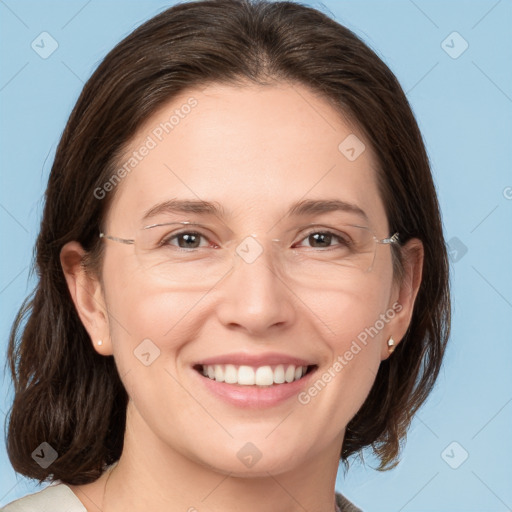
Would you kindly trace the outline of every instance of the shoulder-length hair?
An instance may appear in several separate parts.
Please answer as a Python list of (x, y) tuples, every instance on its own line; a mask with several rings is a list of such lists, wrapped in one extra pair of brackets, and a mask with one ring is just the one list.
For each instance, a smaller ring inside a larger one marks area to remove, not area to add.
[[(436, 193), (422, 137), (407, 98), (391, 70), (356, 35), (321, 12), (298, 3), (249, 0), (208, 0), (176, 4), (140, 26), (111, 50), (86, 83), (63, 132), (49, 177), (42, 221), (35, 249), (35, 265), (40, 281), (23, 304), (12, 327), (7, 356), (15, 392), (8, 425), (7, 452), (16, 472), (41, 481), (49, 479), (77, 485), (95, 481), (108, 465), (118, 460), (123, 448), (127, 396), (112, 356), (100, 356), (95, 350), (72, 302), (59, 259), (60, 250), (68, 241), (78, 240), (88, 252), (84, 266), (101, 277), (101, 243), (97, 235), (115, 191), (103, 198), (96, 192), (115, 174), (121, 154), (145, 120), (167, 101), (188, 88), (216, 83), (235, 84), (243, 83), (271, 84), (281, 80), (308, 87), (358, 126), (377, 157), (379, 190), (384, 203), (391, 232), (399, 232), (403, 243), (414, 237), (422, 241), (425, 249), (423, 274), (409, 330), (391, 357), (382, 362), (369, 396), (347, 427), (340, 457), (347, 468), (347, 457), (371, 446), (380, 460), (380, 471), (397, 465), (402, 441), (415, 412), (424, 403), (438, 376), (449, 332), (450, 309), (447, 255)], [(41, 467), (31, 455), (42, 442), (50, 443), (59, 456), (48, 468)], [(395, 270), (400, 276), (400, 247), (394, 257)]]

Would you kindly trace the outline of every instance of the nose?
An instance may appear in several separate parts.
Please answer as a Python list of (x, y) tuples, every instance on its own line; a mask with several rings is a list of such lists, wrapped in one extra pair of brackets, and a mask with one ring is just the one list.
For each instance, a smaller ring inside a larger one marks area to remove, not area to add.
[(222, 324), (230, 328), (237, 328), (245, 331), (252, 336), (261, 336), (268, 335), (269, 331), (279, 328), (284, 329), (292, 325), (296, 317), (296, 309), (295, 305), (297, 298), (278, 271), (272, 259), (272, 251), (262, 250), (249, 240), (249, 245), (241, 244), (233, 261), (233, 268), (221, 284), (222, 297), (218, 304), (217, 315)]

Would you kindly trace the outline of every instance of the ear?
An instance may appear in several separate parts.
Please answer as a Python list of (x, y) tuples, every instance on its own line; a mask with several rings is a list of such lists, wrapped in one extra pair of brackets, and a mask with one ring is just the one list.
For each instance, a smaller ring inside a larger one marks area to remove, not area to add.
[[(99, 279), (87, 272), (83, 264), (84, 257), (86, 253), (80, 243), (73, 241), (64, 245), (60, 253), (60, 261), (71, 296), (78, 314), (91, 339), (92, 344), (95, 350), (102, 355), (112, 355), (112, 350), (107, 310), (101, 283)], [(97, 343), (101, 340), (101, 346)]]
[(416, 298), (422, 279), (422, 273), (424, 257), (424, 247), (420, 240), (415, 238), (408, 241), (401, 249), (403, 265), (403, 275), (401, 280), (395, 286), (389, 306), (396, 314), (387, 325), (386, 334), (382, 347), (381, 360), (387, 359), (390, 355), (387, 341), (391, 335), (395, 342), (395, 347), (404, 337), (410, 324), (414, 308)]

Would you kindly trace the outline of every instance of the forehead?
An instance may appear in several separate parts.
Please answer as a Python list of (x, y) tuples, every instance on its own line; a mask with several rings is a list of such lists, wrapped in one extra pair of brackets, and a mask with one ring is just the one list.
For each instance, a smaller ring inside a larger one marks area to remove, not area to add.
[(386, 226), (384, 208), (377, 189), (376, 163), (371, 149), (360, 132), (325, 101), (302, 85), (278, 83), (270, 86), (249, 85), (235, 86), (212, 84), (205, 88), (190, 89), (173, 98), (146, 121), (131, 142), (116, 168), (125, 170), (119, 183), (109, 212), (108, 223), (116, 226), (136, 224), (148, 209), (158, 203), (171, 199), (199, 199), (218, 203), (235, 219), (254, 225), (281, 216), (291, 204), (304, 199), (337, 199), (356, 204), (364, 210), (375, 226)]

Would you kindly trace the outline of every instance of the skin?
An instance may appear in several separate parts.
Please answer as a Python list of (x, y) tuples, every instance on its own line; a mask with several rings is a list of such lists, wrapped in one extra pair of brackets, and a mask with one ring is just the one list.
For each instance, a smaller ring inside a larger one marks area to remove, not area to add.
[[(225, 511), (334, 511), (334, 488), (345, 427), (363, 403), (370, 390), (381, 361), (389, 357), (387, 341), (391, 334), (398, 344), (408, 327), (421, 277), (423, 250), (418, 239), (404, 245), (405, 277), (399, 284), (393, 276), (390, 247), (379, 245), (373, 270), (343, 282), (343, 286), (311, 286), (280, 280), (266, 243), (289, 225), (304, 225), (315, 221), (327, 227), (334, 225), (331, 213), (278, 222), (293, 202), (303, 199), (343, 199), (363, 208), (380, 239), (391, 235), (376, 180), (376, 163), (369, 144), (356, 161), (349, 161), (337, 147), (351, 132), (364, 142), (364, 137), (343, 119), (325, 101), (303, 86), (278, 83), (266, 87), (215, 85), (183, 92), (148, 119), (128, 148), (127, 154), (139, 148), (157, 125), (193, 96), (199, 103), (118, 185), (104, 226), (107, 233), (131, 239), (143, 213), (158, 202), (173, 198), (217, 201), (231, 213), (223, 220), (240, 239), (254, 233), (265, 249), (255, 264), (240, 264), (207, 293), (193, 289), (173, 289), (149, 277), (138, 265), (133, 246), (107, 241), (101, 280), (86, 274), (79, 265), (85, 250), (75, 241), (63, 247), (60, 259), (75, 306), (97, 352), (105, 356), (113, 355), (130, 399), (127, 411), (127, 425), (122, 456), (110, 475), (105, 474), (92, 484), (71, 487), (89, 512), (142, 511)], [(233, 352), (259, 353), (273, 351), (316, 361), (321, 376), (366, 326), (370, 326), (397, 301), (403, 307), (313, 400), (302, 406), (295, 397), (273, 407), (257, 410), (241, 409), (218, 399), (198, 383), (191, 364), (205, 358)], [(149, 366), (142, 365), (132, 352), (147, 337), (160, 348), (160, 356)], [(263, 454), (251, 469), (242, 464), (236, 453), (249, 441)]]

